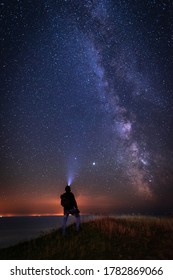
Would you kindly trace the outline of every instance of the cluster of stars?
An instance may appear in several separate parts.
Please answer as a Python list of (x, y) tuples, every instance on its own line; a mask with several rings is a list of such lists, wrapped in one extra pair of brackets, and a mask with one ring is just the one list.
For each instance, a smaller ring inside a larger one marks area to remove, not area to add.
[[(0, 197), (7, 198), (11, 195), (24, 197), (28, 196), (33, 197), (33, 192), (43, 197), (51, 189), (52, 195), (56, 195), (66, 183), (77, 185), (78, 193), (94, 196), (98, 195), (116, 197), (126, 207), (134, 207), (137, 200), (148, 199), (148, 204), (152, 207), (152, 199), (158, 198), (158, 210), (162, 207), (161, 198), (165, 200), (172, 195), (172, 160), (173, 156), (172, 137), (172, 110), (173, 106), (172, 91), (172, 46), (173, 42), (172, 31), (172, 6), (170, 1), (128, 1), (124, 0), (78, 1), (46, 1), (38, 3), (32, 0), (28, 3), (18, 0), (15, 5), (10, 1), (0, 1), (0, 25), (2, 30), (0, 58), (1, 80), (1, 108), (0, 112), (1, 124), (0, 146), (2, 171)], [(115, 211), (116, 205), (110, 204), (110, 211)], [(164, 207), (171, 207), (165, 203)], [(0, 209), (0, 213), (7, 210)]]

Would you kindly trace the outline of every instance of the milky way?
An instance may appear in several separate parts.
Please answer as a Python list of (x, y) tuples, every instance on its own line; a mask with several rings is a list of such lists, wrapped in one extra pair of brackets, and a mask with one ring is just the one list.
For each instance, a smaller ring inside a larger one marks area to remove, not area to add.
[[(130, 42), (122, 42), (117, 54), (112, 57), (112, 52), (117, 44), (116, 27), (116, 21), (112, 28), (109, 17), (109, 16), (106, 10), (106, 4), (100, 2), (95, 5), (90, 4), (91, 12), (91, 18), (90, 23), (93, 27), (95, 23), (99, 25), (93, 32), (90, 30), (94, 42), (91, 46), (93, 57), (93, 70), (97, 76), (98, 80), (98, 91), (100, 99), (103, 104), (103, 108), (110, 117), (112, 122), (110, 128), (114, 136), (113, 145), (115, 145), (115, 160), (118, 161), (118, 165), (122, 167), (133, 186), (135, 186), (138, 190), (144, 194), (151, 195), (150, 183), (152, 182), (152, 177), (147, 169), (149, 163), (147, 159), (147, 152), (145, 146), (145, 142), (141, 144), (141, 139), (137, 139), (133, 135), (133, 128), (135, 125), (136, 121), (134, 120), (136, 116), (127, 105), (120, 105), (120, 100), (122, 93), (122, 89), (118, 86), (123, 84), (123, 91), (126, 87), (128, 91), (126, 94), (128, 99), (132, 94), (135, 98), (147, 90), (147, 82), (145, 82), (145, 75), (137, 70), (135, 53), (130, 48)], [(107, 55), (107, 48), (111, 49), (111, 54)]]
[(31, 0), (26, 5), (19, 0), (16, 4), (6, 1), (0, 3), (1, 39), (1, 137), (0, 141), (1, 161), (1, 184), (0, 195), (1, 203), (0, 214), (59, 213), (58, 198), (67, 183), (72, 183), (73, 189), (84, 212), (130, 213), (135, 212), (172, 214), (173, 184), (172, 110), (173, 106), (172, 61), (173, 26), (172, 15), (172, 1), (129, 1), (125, 0), (111, 1), (44, 1), (38, 4)]

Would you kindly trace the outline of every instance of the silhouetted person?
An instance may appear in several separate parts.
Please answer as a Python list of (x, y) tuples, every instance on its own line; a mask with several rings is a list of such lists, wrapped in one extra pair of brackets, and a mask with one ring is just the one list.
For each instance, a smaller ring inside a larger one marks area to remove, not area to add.
[(79, 214), (80, 212), (77, 205), (74, 194), (71, 191), (70, 185), (69, 187), (68, 184), (65, 188), (65, 193), (64, 193), (60, 196), (61, 200), (61, 204), (64, 208), (63, 229), (62, 227), (63, 232), (64, 236), (66, 232), (66, 226), (68, 218), (68, 217), (70, 214), (75, 216), (76, 220), (76, 230), (79, 231), (80, 225), (80, 216)]

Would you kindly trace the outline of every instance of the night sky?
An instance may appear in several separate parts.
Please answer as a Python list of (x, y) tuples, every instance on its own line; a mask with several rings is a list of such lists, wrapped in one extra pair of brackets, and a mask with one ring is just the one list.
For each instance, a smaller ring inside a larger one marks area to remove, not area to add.
[(173, 73), (173, 0), (99, 0), (37, 0), (0, 0), (0, 131), (0, 215), (60, 214), (62, 210), (59, 198), (67, 183), (72, 183), (71, 188), (76, 197), (82, 214), (86, 213), (129, 214), (135, 213), (148, 214), (173, 214), (173, 208)]

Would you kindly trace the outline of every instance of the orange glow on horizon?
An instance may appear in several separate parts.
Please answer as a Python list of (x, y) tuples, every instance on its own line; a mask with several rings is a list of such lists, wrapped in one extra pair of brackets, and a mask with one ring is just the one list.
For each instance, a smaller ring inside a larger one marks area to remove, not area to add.
[[(5, 201), (0, 202), (0, 216), (4, 217), (21, 216), (56, 216), (63, 215), (63, 208), (60, 203), (60, 197), (56, 196), (57, 197), (50, 197), (40, 196), (39, 199), (36, 197), (32, 197), (27, 199), (23, 199), (19, 197), (14, 197), (10, 197)], [(123, 207), (123, 201), (110, 195), (95, 195), (95, 196), (88, 194), (81, 194), (76, 196), (77, 202), (81, 215), (100, 214), (107, 212), (108, 213), (113, 209), (117, 209)]]

